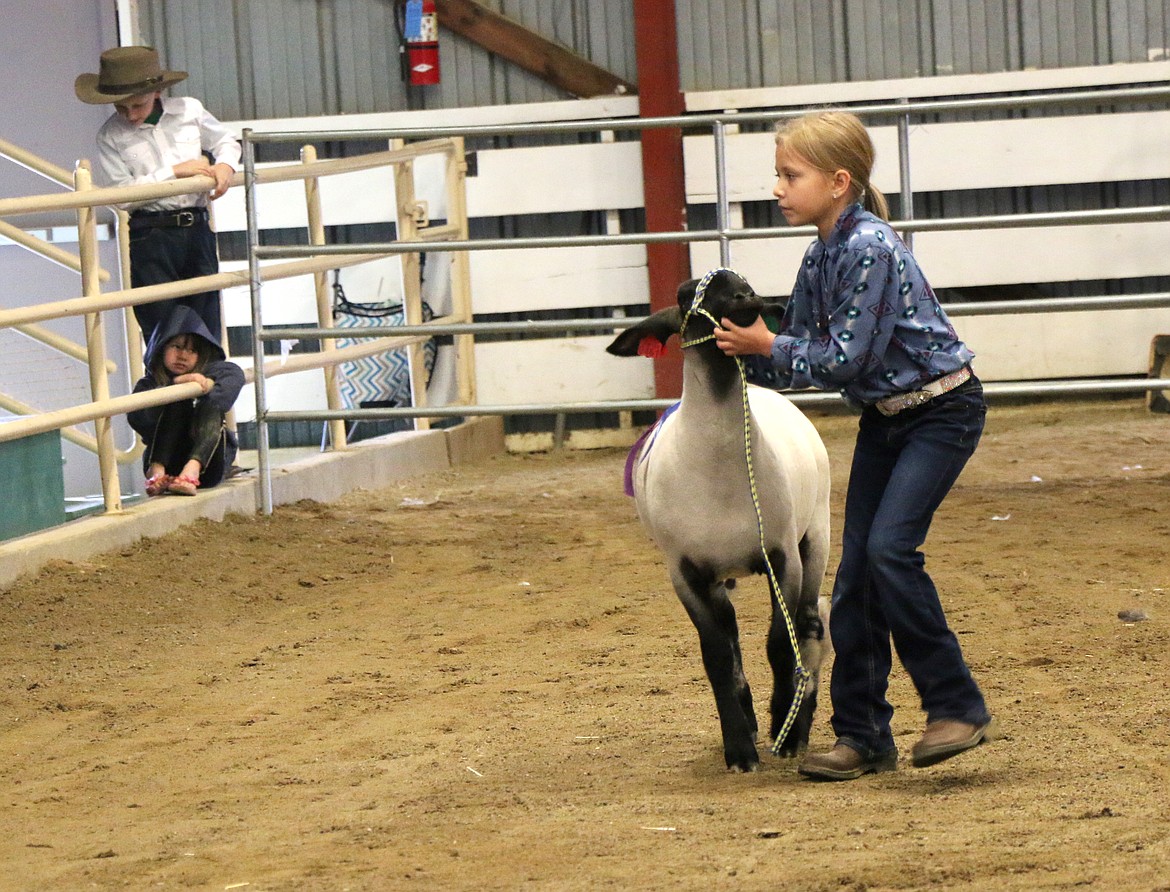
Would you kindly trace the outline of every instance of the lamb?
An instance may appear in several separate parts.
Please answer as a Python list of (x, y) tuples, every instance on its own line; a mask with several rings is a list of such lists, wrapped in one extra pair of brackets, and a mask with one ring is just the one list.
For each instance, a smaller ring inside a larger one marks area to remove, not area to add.
[[(742, 659), (735, 611), (728, 593), (737, 578), (766, 572), (765, 552), (774, 574), (768, 574), (773, 606), (766, 650), (773, 673), (770, 733), (777, 756), (794, 757), (807, 746), (815, 706), (824, 634), (818, 603), (829, 552), (829, 465), (826, 451), (814, 426), (790, 401), (775, 391), (746, 386), (751, 422), (750, 452), (759, 509), (755, 508), (745, 445), (742, 365), (716, 348), (712, 335), (716, 320), (727, 317), (741, 325), (751, 324), (766, 304), (744, 279), (730, 270), (720, 269), (678, 287), (678, 306), (660, 310), (616, 337), (606, 350), (618, 357), (660, 352), (671, 336), (679, 333), (684, 348), (682, 397), (677, 409), (667, 414), (631, 452), (633, 494), (640, 521), (665, 557), (673, 587), (697, 630), (703, 663), (714, 695), (728, 769), (747, 772), (759, 767), (756, 745), (758, 726)], [(800, 686), (795, 650), (797, 641), (807, 689), (795, 715), (788, 716)], [(792, 631), (779, 602), (783, 596)]]

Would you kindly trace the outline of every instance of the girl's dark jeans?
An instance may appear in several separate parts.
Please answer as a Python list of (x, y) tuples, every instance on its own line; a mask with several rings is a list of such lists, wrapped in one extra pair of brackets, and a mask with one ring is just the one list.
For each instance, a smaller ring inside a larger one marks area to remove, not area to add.
[(180, 474), (187, 461), (193, 458), (200, 460), (202, 467), (200, 481), (203, 488), (214, 486), (222, 481), (225, 472), (224, 455), (224, 414), (204, 400), (182, 400), (164, 406), (153, 437), (146, 447), (143, 466), (148, 474), (150, 463), (164, 464), (167, 473), (173, 476)]
[(928, 721), (951, 718), (979, 725), (989, 718), (985, 701), (964, 660), (957, 638), (948, 627), (936, 588), (927, 572), (920, 546), (924, 543), (934, 514), (979, 442), (987, 410), (981, 384), (976, 377), (919, 407), (886, 417), (871, 407), (862, 411), (846, 499), (842, 555), (832, 594), (830, 633), (836, 655), (831, 678), (832, 726), (839, 740), (870, 756), (895, 748), (890, 726), (893, 710), (886, 697), (892, 662), (890, 641), (916, 688)]

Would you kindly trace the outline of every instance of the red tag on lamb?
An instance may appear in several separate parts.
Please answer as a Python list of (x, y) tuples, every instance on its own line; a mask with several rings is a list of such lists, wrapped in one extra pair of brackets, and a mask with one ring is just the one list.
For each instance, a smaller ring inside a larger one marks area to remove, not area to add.
[(666, 354), (666, 345), (653, 336), (646, 336), (640, 342), (638, 348), (638, 355), (653, 358), (657, 358)]

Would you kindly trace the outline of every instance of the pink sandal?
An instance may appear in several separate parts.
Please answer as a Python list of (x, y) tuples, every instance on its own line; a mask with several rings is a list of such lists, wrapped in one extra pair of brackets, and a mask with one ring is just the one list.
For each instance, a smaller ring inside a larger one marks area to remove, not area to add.
[(161, 473), (147, 478), (145, 482), (145, 491), (148, 496), (157, 496), (167, 492), (174, 478), (167, 474)]
[(187, 496), (194, 496), (200, 484), (200, 480), (184, 475), (180, 475), (172, 479), (166, 490), (171, 494)]

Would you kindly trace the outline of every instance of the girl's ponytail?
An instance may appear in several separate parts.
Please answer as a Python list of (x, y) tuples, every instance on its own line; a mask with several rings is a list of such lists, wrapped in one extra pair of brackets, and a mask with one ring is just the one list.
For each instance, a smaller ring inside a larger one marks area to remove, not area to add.
[(882, 192), (871, 184), (868, 184), (861, 196), (863, 208), (886, 222), (890, 221), (890, 213), (887, 199)]

